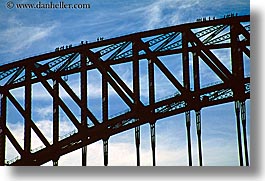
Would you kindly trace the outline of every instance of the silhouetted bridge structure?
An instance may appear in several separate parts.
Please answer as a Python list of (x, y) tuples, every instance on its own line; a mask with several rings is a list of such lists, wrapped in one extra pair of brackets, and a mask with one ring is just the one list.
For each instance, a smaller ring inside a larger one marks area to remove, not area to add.
[[(116, 38), (75, 46), (62, 50), (36, 56), (0, 66), (1, 121), (0, 146), (0, 165), (41, 165), (52, 160), (54, 165), (58, 165), (59, 157), (78, 149), (82, 149), (82, 165), (86, 165), (86, 150), (88, 145), (103, 139), (104, 165), (108, 165), (108, 140), (111, 136), (135, 128), (135, 139), (137, 159), (136, 163), (140, 166), (140, 126), (146, 123), (150, 124), (151, 134), (151, 143), (153, 158), (153, 165), (157, 164), (155, 158), (156, 143), (155, 124), (160, 119), (181, 113), (185, 113), (187, 140), (188, 164), (192, 166), (191, 137), (190, 129), (191, 123), (191, 111), (195, 111), (199, 156), (199, 164), (202, 165), (201, 122), (201, 108), (231, 102), (235, 102), (235, 114), (237, 126), (238, 144), (239, 164), (248, 166), (249, 162), (246, 129), (246, 114), (245, 101), (250, 98), (250, 78), (244, 69), (244, 57), (250, 61), (250, 16), (240, 16), (185, 24), (160, 29), (137, 33)], [(35, 99), (32, 95), (32, 88), (33, 84), (41, 84), (52, 100), (53, 108), (52, 119), (52, 141), (45, 137), (34, 121), (32, 115), (32, 103)], [(102, 119), (98, 119), (88, 106), (88, 72), (96, 70), (101, 76)], [(7, 125), (7, 115), (8, 111), (7, 100), (14, 106), (24, 119), (24, 138), (22, 147), (14, 136)], [(169, 80), (176, 90), (174, 95), (156, 101), (156, 88), (160, 83), (155, 80), (155, 66)], [(109, 89), (110, 85), (127, 106), (128, 110), (114, 116), (109, 116), (109, 108), (117, 105), (109, 104)], [(146, 60), (148, 80), (148, 103), (144, 103), (141, 99), (140, 62)], [(64, 137), (59, 137), (60, 119), (59, 108), (63, 111), (77, 129)], [(132, 71), (132, 89), (114, 70), (112, 66), (125, 63), (130, 63)], [(205, 86), (201, 85), (202, 73), (200, 67), (201, 62), (207, 65), (212, 72), (219, 78), (220, 82)], [(181, 66), (182, 81), (175, 77), (177, 72), (173, 72), (161, 61), (161, 57), (166, 57), (178, 54), (178, 58), (174, 59), (175, 66)], [(64, 90), (80, 110), (80, 118), (66, 104), (59, 94), (59, 87)], [(80, 87), (80, 94), (74, 91), (64, 78), (71, 75), (77, 75)], [(231, 65), (231, 70), (218, 57), (213, 50), (224, 49), (229, 50), (228, 58)], [(6, 138), (20, 155), (12, 160), (6, 160)], [(33, 150), (30, 145), (33, 130), (44, 146)], [(22, 103), (10, 92), (18, 88), (22, 88), (23, 99)]]

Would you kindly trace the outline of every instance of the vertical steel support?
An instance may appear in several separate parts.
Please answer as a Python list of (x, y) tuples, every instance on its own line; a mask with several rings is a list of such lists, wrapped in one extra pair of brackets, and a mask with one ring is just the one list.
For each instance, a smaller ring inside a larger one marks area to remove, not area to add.
[[(59, 134), (59, 99), (59, 85), (57, 80), (55, 78), (53, 81), (53, 91), (54, 95), (53, 104), (53, 144), (56, 145), (58, 144)], [(55, 157), (53, 161), (53, 166), (58, 166), (59, 156), (57, 157)]]
[[(186, 32), (184, 32), (186, 31), (182, 32), (182, 55), (183, 73), (183, 77), (184, 87), (188, 92), (190, 89), (190, 85), (189, 68), (189, 59), (188, 44)], [(188, 142), (188, 150), (189, 166), (192, 166), (192, 157), (191, 142), (190, 129), (191, 125), (190, 116), (190, 111), (186, 111), (185, 113), (186, 121), (187, 136)], [(188, 104), (187, 101), (186, 104)]]
[(135, 135), (136, 149), (137, 162), (137, 166), (140, 166), (140, 126), (136, 126), (138, 127), (135, 127)]
[(203, 165), (202, 160), (202, 152), (201, 137), (201, 111), (196, 111), (196, 125), (197, 131), (198, 145), (199, 161), (199, 165), (201, 166)]
[(237, 125), (238, 143), (239, 154), (239, 158), (240, 166), (243, 166), (243, 152), (242, 148), (241, 131), (240, 110), (240, 101), (245, 99), (244, 98), (244, 72), (243, 57), (241, 48), (239, 45), (239, 30), (238, 26), (240, 26), (234, 22), (230, 27), (231, 41), (231, 51), (232, 63), (233, 83), (233, 91), (235, 100), (235, 109)]
[[(108, 83), (104, 76), (102, 76), (102, 95), (103, 97), (102, 102), (103, 118), (103, 122), (109, 121), (108, 120)], [(108, 135), (105, 135), (105, 138), (103, 138), (103, 144), (104, 160), (104, 166), (108, 166)]]
[(58, 163), (59, 159), (55, 159), (54, 161), (53, 159), (53, 166), (58, 166)]
[(241, 118), (242, 122), (243, 134), (244, 144), (245, 156), (245, 160), (246, 166), (249, 166), (248, 148), (247, 138), (246, 127), (246, 112), (245, 101), (244, 101), (242, 102), (241, 103)]
[(239, 101), (235, 101), (235, 111), (236, 115), (237, 127), (238, 144), (239, 158), (240, 166), (243, 166), (243, 159), (242, 148), (241, 133), (240, 118), (240, 103)]
[[(148, 65), (149, 83), (149, 103), (152, 108), (155, 102), (155, 93), (154, 76), (154, 63), (151, 59), (148, 61)], [(154, 117), (155, 110), (153, 108), (150, 113), (150, 120), (151, 138), (152, 155), (153, 159), (153, 166), (156, 166), (155, 152), (155, 148), (156, 144), (155, 145), (156, 140), (155, 135), (155, 123), (156, 121)]]
[(151, 145), (152, 149), (153, 161), (153, 166), (156, 166), (155, 152), (156, 150), (155, 149), (156, 145), (156, 141), (155, 128), (155, 123), (151, 123), (150, 125), (151, 131)]
[(199, 60), (197, 52), (194, 52), (193, 55), (193, 70), (194, 86), (195, 96), (197, 97), (195, 97), (199, 102), (199, 94), (196, 92), (200, 90), (200, 83), (199, 68)]
[(86, 166), (87, 164), (87, 146), (83, 146), (85, 147), (82, 147), (82, 166)]
[(196, 120), (197, 135), (198, 143), (198, 147), (199, 161), (199, 165), (201, 166), (203, 165), (202, 160), (202, 152), (201, 135), (201, 115), (200, 98), (200, 94), (198, 93), (200, 89), (200, 84), (199, 67), (199, 61), (197, 52), (194, 52), (193, 55), (193, 66), (194, 90), (194, 98), (193, 96), (195, 108)]
[(25, 121), (25, 125), (24, 140), (24, 150), (26, 155), (24, 155), (28, 158), (30, 154), (31, 150), (31, 111), (32, 107), (31, 102), (31, 95), (32, 91), (31, 82), (31, 65), (27, 65), (25, 68), (25, 118), (24, 116)]
[(190, 116), (190, 111), (186, 111), (188, 112), (185, 112), (186, 124), (187, 135), (188, 147), (188, 156), (189, 166), (192, 166), (192, 157), (191, 142), (191, 138), (190, 129), (191, 125)]
[(6, 96), (4, 94), (0, 94), (1, 103), (0, 104), (1, 107), (0, 112), (1, 110), (0, 115), (0, 119), (1, 123), (0, 125), (3, 125), (3, 127), (0, 126), (0, 166), (4, 166), (5, 164), (5, 157), (6, 143), (6, 139), (4, 131), (4, 126), (6, 126)]
[[(81, 54), (81, 72), (80, 76), (81, 84), (81, 116), (81, 123), (83, 127), (87, 127), (87, 118), (86, 114), (87, 104), (87, 79), (86, 62), (86, 56), (83, 54)], [(82, 147), (82, 166), (86, 166), (87, 164), (87, 146), (83, 146), (85, 147)]]
[(108, 166), (108, 139), (104, 139), (106, 140), (103, 140), (103, 144), (104, 158), (104, 166)]
[[(133, 89), (134, 93), (135, 107), (137, 114), (138, 118), (140, 114), (139, 106), (139, 102), (138, 101), (140, 98), (140, 91), (139, 76), (140, 78), (139, 71), (139, 50), (137, 46), (137, 42), (134, 42), (133, 45), (133, 82)], [(137, 162), (137, 166), (140, 166), (140, 126), (136, 126), (138, 127), (135, 127), (135, 138), (136, 150)], [(137, 117), (136, 120), (134, 121), (137, 121)]]

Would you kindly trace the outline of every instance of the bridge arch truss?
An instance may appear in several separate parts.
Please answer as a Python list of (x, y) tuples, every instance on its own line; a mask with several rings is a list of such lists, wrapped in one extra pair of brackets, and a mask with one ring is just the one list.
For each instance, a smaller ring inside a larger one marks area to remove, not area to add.
[[(135, 139), (137, 159), (135, 164), (140, 166), (140, 126), (146, 123), (150, 124), (151, 141), (153, 165), (156, 166), (156, 122), (160, 119), (181, 113), (185, 113), (187, 140), (188, 165), (192, 166), (191, 136), (190, 130), (191, 122), (191, 111), (195, 111), (198, 145), (199, 165), (203, 166), (203, 158), (201, 134), (201, 108), (231, 102), (235, 102), (235, 116), (237, 125), (239, 166), (249, 165), (247, 136), (246, 129), (246, 110), (245, 101), (250, 98), (250, 76), (244, 62), (250, 60), (250, 16), (245, 16), (234, 17), (180, 25), (128, 35), (111, 39), (79, 45), (62, 50), (36, 56), (0, 66), (0, 97), (1, 101), (0, 118), (0, 165), (41, 165), (52, 160), (54, 165), (58, 165), (58, 161), (61, 156), (78, 149), (82, 149), (82, 165), (86, 166), (86, 146), (103, 139), (104, 165), (108, 165), (108, 141), (111, 136), (130, 129), (135, 129)], [(45, 136), (37, 125), (32, 114), (34, 97), (33, 88), (36, 84), (41, 85), (49, 96), (52, 103), (52, 138)], [(95, 115), (94, 111), (89, 106), (89, 73), (95, 70), (99, 76), (101, 108), (100, 116)], [(8, 104), (12, 105), (23, 120), (24, 134), (22, 146), (7, 125), (9, 110)], [(158, 98), (156, 93), (160, 83), (156, 78), (157, 69), (167, 79), (175, 90), (174, 94), (161, 99)], [(110, 87), (125, 105), (126, 110), (110, 117), (110, 111), (115, 105), (109, 103)], [(76, 129), (64, 137), (59, 136), (60, 122), (60, 112), (64, 112)], [(204, 80), (201, 63), (206, 65), (219, 81), (208, 85), (201, 85)], [(114, 67), (128, 63), (131, 71), (130, 86)], [(7, 138), (18, 153), (18, 157), (12, 160), (6, 160), (6, 140)], [(145, 101), (143, 97), (141, 75), (141, 63), (145, 62), (147, 97)], [(162, 58), (174, 56), (173, 65), (180, 67), (181, 75), (177, 76), (177, 72), (172, 72)], [(72, 111), (60, 94), (62, 89), (76, 106), (79, 112)], [(224, 63), (214, 51), (226, 49), (228, 53), (229, 65)], [(32, 132), (35, 133), (44, 146), (32, 150)], [(74, 74), (79, 89), (74, 89), (67, 81)], [(18, 88), (22, 89), (19, 100), (13, 92)]]

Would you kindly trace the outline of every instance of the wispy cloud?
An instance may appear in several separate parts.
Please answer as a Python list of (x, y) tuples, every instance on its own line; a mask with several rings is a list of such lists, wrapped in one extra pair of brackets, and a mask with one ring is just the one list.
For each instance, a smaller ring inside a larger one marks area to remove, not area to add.
[(43, 119), (44, 118), (52, 118), (53, 111), (52, 104), (46, 106), (42, 105), (41, 107), (37, 107), (36, 105), (35, 110), (36, 114), (37, 112), (38, 117)]
[(47, 37), (55, 30), (56, 26), (55, 24), (49, 24), (51, 25), (43, 24), (39, 24), (38, 26), (34, 25), (27, 25), (21, 22), (12, 16), (8, 21), (9, 28), (0, 30), (0, 38), (1, 42), (0, 49), (0, 53), (6, 53), (19, 54), (26, 49), (30, 48), (33, 45), (39, 41), (44, 39)]
[(152, 3), (146, 6), (136, 8), (130, 11), (132, 13), (139, 13), (142, 17), (144, 19), (144, 23), (145, 29), (151, 29), (168, 26), (177, 24), (182, 22), (183, 11), (186, 9), (193, 7), (191, 6), (195, 6), (200, 2), (197, 0), (193, 0), (183, 3), (183, 1), (177, 0), (160, 0)]
[(223, 0), (219, 0), (212, 2), (205, 0), (191, 0), (187, 1), (175, 0), (159, 0), (149, 4), (145, 6), (139, 6), (127, 12), (137, 14), (143, 19), (143, 23), (144, 29), (153, 29), (185, 23), (192, 22), (199, 18), (206, 16), (211, 16), (222, 17), (225, 13), (237, 12), (241, 15), (245, 15), (248, 10), (249, 5), (249, 1), (230, 1), (224, 2)]

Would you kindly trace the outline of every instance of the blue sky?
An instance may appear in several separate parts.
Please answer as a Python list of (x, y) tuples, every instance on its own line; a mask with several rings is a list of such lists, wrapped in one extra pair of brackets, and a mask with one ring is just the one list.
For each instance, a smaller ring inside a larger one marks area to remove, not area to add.
[[(142, 31), (186, 23), (193, 22), (198, 18), (212, 16), (221, 17), (226, 14), (233, 13), (244, 15), (249, 15), (250, 2), (245, 0), (235, 0), (231, 1), (219, 0), (215, 1), (197, 0), (182, 1), (178, 0), (161, 0), (157, 1), (145, 0), (139, 1), (135, 0), (123, 1), (84, 0), (70, 1), (65, 0), (64, 3), (90, 3), (91, 9), (66, 10), (36, 9), (7, 9), (5, 5), (6, 1), (0, 1), (0, 65), (27, 57), (53, 51), (56, 47), (69, 44), (78, 45), (83, 40), (96, 41), (97, 37), (102, 36), (106, 39)], [(233, 102), (223, 105), (202, 109), (202, 135), (204, 158), (204, 165), (238, 165), (237, 154), (237, 144), (234, 108)], [(187, 165), (186, 137), (184, 115), (182, 114), (157, 121), (157, 165)], [(110, 139), (109, 154), (109, 165), (135, 165), (134, 129), (114, 136)], [(51, 123), (52, 103), (51, 99), (40, 84), (35, 84), (33, 90), (33, 97), (37, 100), (33, 102), (33, 118), (47, 137), (51, 137)], [(90, 73), (88, 91), (90, 97), (89, 106), (97, 118), (101, 118), (100, 110), (101, 106), (100, 79), (99, 73), (95, 71)], [(150, 136), (149, 125), (143, 125), (141, 129), (141, 153), (142, 165), (151, 165)], [(88, 165), (103, 165), (102, 154), (102, 143), (101, 141), (88, 146)], [(23, 118), (9, 105), (10, 111), (8, 115), (9, 126), (17, 138), (23, 136), (21, 130)], [(156, 87), (157, 99), (173, 94), (175, 90), (157, 70), (156, 77), (160, 84)], [(141, 64), (141, 98), (143, 102), (147, 102), (147, 75), (146, 70), (147, 64), (144, 60)], [(110, 104), (117, 104), (111, 108), (110, 115), (127, 109), (127, 107), (110, 88)], [(81, 154), (79, 150), (61, 158), (59, 165), (67, 164), (80, 165)], [(113, 68), (131, 88), (132, 73), (128, 65)], [(197, 143), (194, 113), (192, 111), (192, 126), (193, 162), (197, 166)], [(61, 135), (73, 130), (73, 126), (69, 122), (64, 114), (61, 114)], [(61, 90), (63, 99), (75, 113), (78, 118), (79, 111), (69, 97)], [(209, 71), (205, 70), (202, 85), (218, 81)], [(79, 95), (79, 83), (75, 81), (76, 76), (69, 76), (68, 84), (74, 88), (75, 92)], [(11, 91), (23, 106), (23, 88)], [(215, 52), (222, 59), (224, 64), (228, 61), (227, 52)], [(169, 63), (167, 67), (173, 72), (179, 72), (179, 68)], [(249, 121), (250, 101), (247, 101), (248, 121), (248, 137), (250, 125)], [(14, 0), (14, 3), (37, 3), (37, 0), (27, 1)], [(33, 147), (37, 147), (40, 143), (35, 139)], [(176, 78), (182, 80), (182, 75), (177, 73)], [(9, 159), (13, 157), (16, 152), (8, 154)], [(246, 74), (249, 74), (249, 63), (248, 65)], [(70, 162), (74, 156), (76, 162)]]

